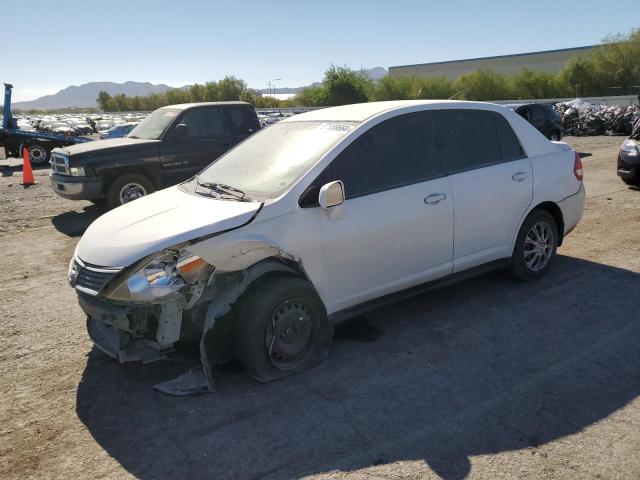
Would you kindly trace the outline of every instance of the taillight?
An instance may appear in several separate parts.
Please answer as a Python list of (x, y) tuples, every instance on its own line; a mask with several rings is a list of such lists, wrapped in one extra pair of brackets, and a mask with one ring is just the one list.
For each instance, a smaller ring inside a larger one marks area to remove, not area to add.
[(581, 160), (581, 158), (578, 152), (575, 152), (575, 156), (573, 173), (578, 181), (581, 182), (583, 181), (583, 168)]

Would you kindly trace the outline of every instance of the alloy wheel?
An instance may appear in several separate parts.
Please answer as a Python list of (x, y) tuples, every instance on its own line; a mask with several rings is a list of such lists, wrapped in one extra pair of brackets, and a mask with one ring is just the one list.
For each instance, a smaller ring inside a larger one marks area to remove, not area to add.
[(121, 188), (119, 195), (120, 203), (125, 204), (142, 197), (146, 195), (147, 193), (144, 187), (137, 183), (128, 183)]
[(524, 254), (525, 263), (528, 269), (534, 272), (542, 270), (548, 263), (553, 254), (555, 241), (552, 227), (547, 222), (541, 221), (536, 223), (530, 228), (525, 237)]

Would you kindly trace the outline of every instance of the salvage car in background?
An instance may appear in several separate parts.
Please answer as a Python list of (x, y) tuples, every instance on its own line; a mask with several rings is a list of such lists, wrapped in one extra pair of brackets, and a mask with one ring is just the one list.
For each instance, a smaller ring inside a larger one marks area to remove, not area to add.
[(140, 122), (128, 122), (123, 124), (117, 125), (105, 131), (100, 134), (100, 139), (122, 138), (128, 135)]
[(617, 174), (627, 185), (636, 186), (640, 186), (640, 135), (638, 135), (638, 139), (630, 138), (625, 140), (618, 155), (617, 166)]
[(53, 189), (61, 197), (73, 200), (86, 199), (97, 203), (104, 202), (111, 208), (130, 202), (157, 190), (183, 181), (200, 171), (228, 150), (261, 128), (254, 108), (246, 102), (204, 102), (200, 103), (166, 106), (153, 112), (131, 131), (127, 137), (109, 140), (101, 140), (83, 144), (81, 148), (74, 146), (54, 149), (51, 154), (52, 171), (50, 176)]
[(535, 103), (530, 103), (526, 104), (508, 104), (504, 106), (513, 110), (530, 123), (550, 140), (557, 141), (561, 141), (563, 132), (562, 121), (562, 117), (554, 109), (551, 105)]
[(211, 366), (234, 357), (259, 381), (268, 381), (301, 371), (320, 361), (328, 353), (334, 324), (392, 299), (495, 268), (506, 267), (519, 280), (535, 279), (550, 269), (557, 247), (581, 219), (585, 196), (580, 158), (567, 144), (551, 143), (512, 110), (491, 104), (448, 101), (399, 101), (370, 103), (322, 109), (280, 121), (246, 140), (189, 181), (120, 207), (93, 222), (78, 244), (69, 268), (69, 279), (88, 318), (89, 334), (99, 349), (120, 361), (163, 359), (179, 340), (199, 340), (203, 368), (156, 387), (164, 392), (178, 394), (212, 390)]

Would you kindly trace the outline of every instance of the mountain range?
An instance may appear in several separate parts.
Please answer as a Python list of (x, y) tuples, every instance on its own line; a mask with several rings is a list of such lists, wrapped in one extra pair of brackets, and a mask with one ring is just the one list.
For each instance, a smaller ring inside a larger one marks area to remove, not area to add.
[[(147, 82), (140, 82), (128, 81), (123, 83), (105, 82), (91, 82), (76, 86), (70, 86), (54, 94), (43, 96), (31, 101), (13, 102), (12, 110), (27, 110), (36, 109), (43, 110), (69, 108), (97, 108), (96, 100), (100, 91), (105, 91), (111, 95), (124, 94), (128, 96), (144, 96), (154, 93), (162, 93), (175, 87), (164, 84), (154, 84)], [(387, 70), (381, 66), (370, 69), (362, 69), (365, 74), (375, 81), (381, 78), (387, 74)], [(275, 89), (275, 93), (297, 93), (302, 87), (284, 87)], [(270, 89), (256, 89), (261, 93), (268, 93)], [(178, 88), (187, 89), (189, 84)]]

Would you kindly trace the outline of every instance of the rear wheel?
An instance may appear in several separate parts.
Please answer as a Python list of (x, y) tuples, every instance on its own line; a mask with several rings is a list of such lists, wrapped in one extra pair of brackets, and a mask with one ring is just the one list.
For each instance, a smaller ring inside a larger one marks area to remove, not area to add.
[(27, 146), (29, 157), (31, 164), (35, 166), (41, 166), (46, 165), (49, 160), (50, 151), (41, 144), (32, 144)]
[(544, 274), (549, 268), (556, 252), (558, 241), (558, 229), (554, 216), (543, 210), (535, 210), (526, 219), (519, 232), (511, 261), (510, 272), (518, 280), (531, 280)]
[(550, 136), (549, 139), (552, 141), (559, 141), (561, 140), (561, 136), (560, 132), (556, 131), (553, 131)]
[(119, 206), (130, 202), (154, 192), (155, 188), (148, 178), (143, 175), (134, 173), (118, 176), (112, 181), (107, 190), (106, 200), (109, 208), (115, 208)]
[(237, 322), (234, 328), (234, 348), (236, 356), (249, 375), (262, 382), (274, 380), (303, 371), (320, 361), (328, 354), (333, 335), (333, 329), (326, 316), (324, 305), (309, 282), (295, 276), (268, 276), (255, 282), (245, 294), (239, 303), (236, 316)]

